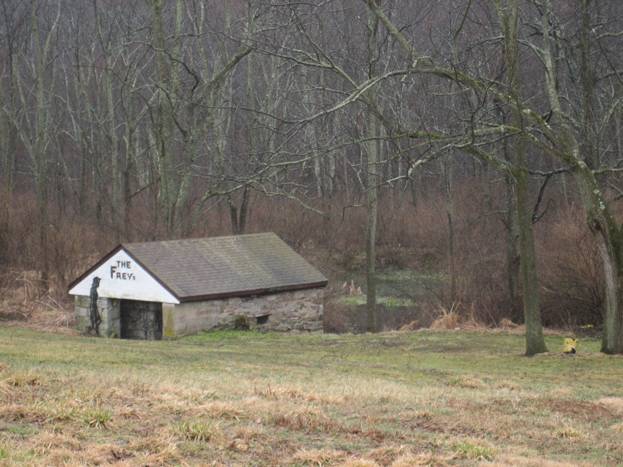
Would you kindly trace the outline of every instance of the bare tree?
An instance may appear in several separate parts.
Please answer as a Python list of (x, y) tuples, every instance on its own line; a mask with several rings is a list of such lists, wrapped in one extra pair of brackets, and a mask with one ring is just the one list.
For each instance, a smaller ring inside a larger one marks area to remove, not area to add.
[[(36, 192), (40, 267), (42, 283), (46, 285), (49, 275), (48, 237), (49, 221), (48, 213), (49, 149), (54, 137), (54, 116), (52, 112), (54, 95), (53, 91), (56, 83), (56, 64), (52, 45), (56, 39), (61, 12), (60, 2), (55, 10), (42, 12), (42, 8), (36, 1), (31, 4), (30, 19), (32, 53), (23, 52), (19, 58), (20, 64), (14, 67), (15, 80), (20, 106), (12, 109), (11, 119), (17, 129), (20, 139), (30, 158), (32, 175)], [(42, 16), (48, 13), (53, 15), (48, 28), (42, 27)], [(29, 94), (33, 96), (32, 103), (28, 98)]]

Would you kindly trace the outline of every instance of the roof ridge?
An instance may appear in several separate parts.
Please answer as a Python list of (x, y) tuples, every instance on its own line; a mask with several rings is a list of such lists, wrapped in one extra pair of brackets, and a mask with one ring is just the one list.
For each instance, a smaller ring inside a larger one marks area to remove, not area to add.
[(271, 231), (263, 232), (244, 234), (224, 235), (204, 237), (196, 237), (176, 239), (158, 240), (147, 241), (129, 242), (123, 242), (118, 245), (124, 247), (132, 245), (139, 245), (150, 244), (176, 242), (186, 242), (207, 240), (211, 240), (231, 238), (249, 237), (258, 236), (270, 236), (268, 235), (276, 236), (282, 240), (276, 233)]

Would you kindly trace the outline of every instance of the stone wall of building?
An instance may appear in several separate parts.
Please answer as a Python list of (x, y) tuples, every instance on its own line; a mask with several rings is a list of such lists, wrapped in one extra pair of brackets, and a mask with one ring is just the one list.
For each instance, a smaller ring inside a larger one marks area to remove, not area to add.
[[(98, 300), (98, 309), (102, 321), (99, 328), (100, 335), (110, 337), (119, 337), (121, 328), (120, 313), (120, 300), (100, 297)], [(89, 310), (90, 304), (90, 297), (86, 296), (75, 296), (75, 308), (77, 327), (81, 332), (86, 332), (90, 326), (90, 314)]]
[[(251, 329), (270, 331), (288, 331), (292, 330), (309, 331), (323, 330), (323, 313), (324, 289), (320, 288), (240, 298), (234, 298), (177, 304), (162, 303), (163, 338), (172, 338), (212, 329), (233, 329), (236, 321), (243, 317)], [(100, 335), (110, 337), (119, 337), (121, 333), (120, 300), (104, 298), (98, 298), (98, 308), (102, 321), (100, 328)], [(88, 296), (75, 296), (75, 308), (78, 329), (86, 333), (90, 325)]]
[(234, 329), (235, 322), (243, 317), (252, 329), (256, 329), (268, 331), (288, 331), (292, 330), (309, 331), (323, 330), (323, 313), (324, 289), (309, 289), (303, 290), (240, 298), (183, 303), (177, 305), (163, 304), (163, 337), (173, 337), (191, 334), (204, 330), (217, 329)]

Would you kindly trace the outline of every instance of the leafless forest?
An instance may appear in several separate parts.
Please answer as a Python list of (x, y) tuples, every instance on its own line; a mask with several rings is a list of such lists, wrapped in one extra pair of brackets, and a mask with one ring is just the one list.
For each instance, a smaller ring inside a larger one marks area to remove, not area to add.
[(526, 323), (528, 354), (544, 351), (541, 325), (603, 327), (603, 351), (623, 353), (623, 231), (620, 224), (623, 193), (623, 2), (616, 0), (316, 0), (310, 2), (262, 0), (0, 0), (0, 290), (8, 291), (26, 280), (37, 284), (40, 293), (63, 298), (66, 285), (91, 256), (103, 253), (119, 242), (273, 230), (339, 280), (342, 271), (364, 270), (369, 330), (381, 328), (383, 311), (376, 307), (376, 271), (392, 267), (442, 274), (446, 285), (427, 305), (445, 307), (493, 325), (504, 318)]

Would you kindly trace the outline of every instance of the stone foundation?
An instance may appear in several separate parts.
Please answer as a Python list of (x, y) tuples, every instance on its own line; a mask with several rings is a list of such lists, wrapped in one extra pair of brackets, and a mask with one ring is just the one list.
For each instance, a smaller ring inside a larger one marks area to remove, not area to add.
[(175, 305), (163, 304), (163, 331), (164, 337), (172, 337), (192, 334), (203, 330), (218, 329), (233, 329), (237, 318), (244, 317), (250, 328), (267, 331), (313, 331), (322, 330), (323, 324), (323, 309), (324, 293), (323, 289), (310, 289), (298, 291), (287, 292), (244, 298), (233, 298), (200, 302), (191, 302)]
[[(120, 311), (120, 301), (116, 299), (103, 298), (101, 296), (98, 300), (98, 310), (102, 321), (99, 328), (100, 336), (113, 337), (119, 337), (121, 328)], [(90, 297), (86, 296), (75, 296), (75, 308), (77, 327), (81, 332), (86, 332), (90, 326), (89, 308), (90, 304)]]
[[(323, 318), (324, 288), (311, 289), (241, 298), (234, 298), (175, 304), (162, 303), (163, 337), (170, 338), (197, 333), (204, 330), (221, 329), (233, 329), (237, 319), (242, 316), (251, 329), (270, 331), (315, 331), (322, 330)], [(102, 322), (99, 335), (118, 338), (121, 334), (120, 301), (116, 299), (98, 298), (98, 307)], [(75, 305), (78, 327), (82, 331), (86, 331), (90, 324), (89, 317), (89, 296), (76, 296)]]

